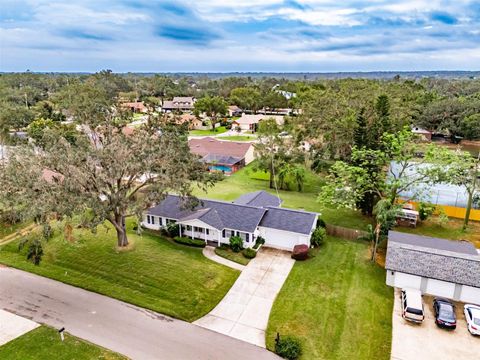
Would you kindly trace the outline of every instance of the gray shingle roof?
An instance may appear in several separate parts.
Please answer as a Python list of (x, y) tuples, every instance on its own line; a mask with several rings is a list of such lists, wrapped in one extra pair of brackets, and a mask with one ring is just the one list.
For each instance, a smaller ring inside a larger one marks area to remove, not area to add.
[[(147, 211), (148, 214), (170, 218), (176, 220), (195, 219), (199, 219), (220, 230), (226, 228), (250, 233), (254, 232), (263, 217), (266, 210), (262, 208), (211, 200), (201, 200), (201, 203), (194, 209), (186, 208), (184, 203), (181, 197), (173, 195), (168, 195), (161, 203)], [(209, 209), (211, 211), (203, 211)], [(199, 212), (198, 210), (204, 210)]]
[(267, 207), (267, 212), (261, 221), (260, 226), (304, 234), (309, 235), (316, 221), (317, 217), (316, 213), (302, 211), (282, 208), (274, 207)]
[(241, 195), (241, 196), (234, 201), (234, 203), (254, 206), (261, 207), (265, 207), (269, 206), (276, 207), (280, 206), (282, 201), (277, 197), (265, 191), (261, 190), (262, 191), (258, 191)]
[(389, 234), (386, 262), (386, 269), (434, 279), (476, 287), (480, 287), (480, 256), (475, 248), (473, 244), (461, 241), (454, 241), (409, 234), (402, 233), (391, 231)]

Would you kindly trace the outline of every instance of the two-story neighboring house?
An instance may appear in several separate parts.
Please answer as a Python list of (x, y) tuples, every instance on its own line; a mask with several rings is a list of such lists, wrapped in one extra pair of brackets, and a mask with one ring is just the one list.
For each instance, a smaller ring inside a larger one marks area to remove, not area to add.
[(162, 106), (162, 111), (165, 112), (174, 112), (172, 111), (188, 112), (193, 110), (196, 99), (193, 97), (174, 97), (172, 101), (164, 101), (164, 102)]

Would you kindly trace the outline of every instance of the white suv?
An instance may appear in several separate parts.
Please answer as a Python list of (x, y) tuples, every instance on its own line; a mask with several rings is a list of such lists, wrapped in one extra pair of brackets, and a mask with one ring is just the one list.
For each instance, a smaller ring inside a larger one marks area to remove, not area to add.
[(424, 319), (424, 310), (421, 292), (419, 290), (406, 288), (401, 291), (402, 317), (406, 320), (417, 323), (422, 323)]

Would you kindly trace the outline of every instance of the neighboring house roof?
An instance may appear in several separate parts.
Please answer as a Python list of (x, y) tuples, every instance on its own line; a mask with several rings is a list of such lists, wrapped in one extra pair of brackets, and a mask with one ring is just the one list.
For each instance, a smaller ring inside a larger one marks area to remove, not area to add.
[(480, 256), (476, 248), (470, 242), (464, 241), (456, 241), (390, 231), (389, 236), (385, 269), (393, 271), (397, 271), (409, 274), (465, 285), (476, 287), (480, 287)]
[(128, 102), (122, 103), (123, 108), (124, 107), (129, 108), (142, 112), (144, 112), (148, 110), (144, 103), (140, 101), (141, 102)]
[(162, 108), (167, 109), (193, 109), (195, 100), (193, 97), (174, 97), (172, 101), (164, 101), (162, 107)]
[[(220, 230), (226, 228), (246, 232), (253, 233), (263, 217), (265, 209), (219, 201), (201, 199), (199, 205), (193, 209), (185, 208), (185, 204), (180, 196), (168, 195), (165, 200), (156, 206), (148, 210), (148, 214), (153, 215), (160, 216), (182, 221), (194, 219), (199, 219)], [(208, 211), (204, 210), (211, 209)]]
[(252, 233), (260, 226), (309, 235), (316, 221), (317, 217), (316, 213), (281, 208), (270, 206), (264, 207), (212, 200), (200, 199), (200, 203), (192, 209), (186, 203), (180, 196), (172, 195), (168, 195), (161, 203), (147, 211), (148, 215), (160, 216), (184, 222), (197, 219), (202, 221), (219, 230), (229, 229)]
[(258, 191), (241, 195), (239, 198), (234, 201), (235, 204), (239, 204), (255, 206), (260, 207), (266, 207), (270, 206), (272, 207), (276, 207), (280, 206), (282, 201), (276, 196), (269, 193), (263, 190)]
[(190, 151), (195, 154), (199, 155), (203, 157), (210, 154), (218, 155), (229, 156), (235, 157), (243, 159), (246, 155), (249, 150), (253, 145), (247, 142), (239, 142), (223, 141), (217, 140), (211, 137), (205, 137), (207, 138), (194, 139), (190, 139), (189, 142)]
[(236, 105), (230, 105), (232, 106), (228, 106), (228, 109), (235, 112), (240, 112), (243, 110)]
[(317, 219), (317, 214), (315, 213), (297, 210), (274, 207), (267, 207), (267, 211), (260, 224), (260, 226), (281, 230), (309, 235)]

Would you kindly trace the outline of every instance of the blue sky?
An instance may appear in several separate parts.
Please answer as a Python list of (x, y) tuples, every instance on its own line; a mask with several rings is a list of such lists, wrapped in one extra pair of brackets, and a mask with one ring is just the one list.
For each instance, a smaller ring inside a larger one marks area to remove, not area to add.
[(220, 72), (237, 71), (270, 71), (307, 72), (401, 70), (480, 70), (480, 1), (459, 0), (453, 1), (421, 0), (392, 1), (374, 0), (369, 1), (353, 0), (193, 0), (176, 1), (132, 0), (0, 0), (0, 71), (96, 71), (107, 68), (118, 72), (137, 71), (151, 72), (206, 71)]

